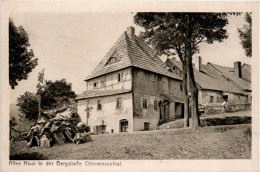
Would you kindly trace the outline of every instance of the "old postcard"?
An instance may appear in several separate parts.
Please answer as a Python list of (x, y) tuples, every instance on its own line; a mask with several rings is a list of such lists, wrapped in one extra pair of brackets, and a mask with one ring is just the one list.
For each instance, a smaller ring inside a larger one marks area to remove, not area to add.
[(1, 17), (1, 108), (2, 115), (1, 126), (1, 171), (83, 171), (259, 171), (259, 166), (259, 45), (259, 2), (142, 2), (29, 2), (17, 1), (13, 2), (3, 1)]

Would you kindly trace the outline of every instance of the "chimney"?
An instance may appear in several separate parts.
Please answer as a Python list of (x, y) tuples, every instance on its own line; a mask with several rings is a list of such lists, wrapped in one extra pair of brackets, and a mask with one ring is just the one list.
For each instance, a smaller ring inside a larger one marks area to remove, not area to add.
[(127, 34), (130, 39), (133, 40), (135, 36), (135, 28), (131, 26), (130, 25), (127, 29)]
[(202, 60), (201, 56), (197, 56), (195, 59), (195, 68), (200, 71), (201, 71), (202, 64)]
[(241, 63), (240, 61), (236, 61), (238, 62), (234, 62), (234, 68), (235, 76), (239, 77), (240, 79), (242, 76)]

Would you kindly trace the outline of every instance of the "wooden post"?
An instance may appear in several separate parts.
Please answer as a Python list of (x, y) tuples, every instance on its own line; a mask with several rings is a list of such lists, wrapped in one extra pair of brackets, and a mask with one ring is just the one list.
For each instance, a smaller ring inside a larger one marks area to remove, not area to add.
[(38, 107), (38, 118), (40, 121), (41, 115), (41, 99), (40, 88), (39, 90), (39, 95), (38, 100), (39, 98)]
[(38, 105), (38, 119), (42, 118), (41, 117), (41, 92), (42, 86), (44, 79), (44, 68), (38, 75), (38, 85), (37, 85), (39, 97), (38, 98), (38, 102), (39, 100)]

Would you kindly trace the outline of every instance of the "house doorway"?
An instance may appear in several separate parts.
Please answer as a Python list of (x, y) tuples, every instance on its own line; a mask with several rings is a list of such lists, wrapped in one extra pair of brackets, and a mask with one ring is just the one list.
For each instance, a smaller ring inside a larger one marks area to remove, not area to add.
[(228, 95), (223, 95), (223, 99), (224, 101), (228, 101)]
[(185, 104), (181, 103), (176, 102), (175, 105), (175, 117), (176, 119), (183, 118), (184, 118), (184, 105)]
[(120, 121), (120, 125), (119, 123), (120, 127), (120, 132), (128, 132), (128, 121), (129, 120), (123, 119), (121, 120)]
[(159, 102), (160, 110), (160, 122), (158, 123), (162, 124), (169, 121), (169, 103), (171, 103), (167, 100), (162, 101), (164, 102)]

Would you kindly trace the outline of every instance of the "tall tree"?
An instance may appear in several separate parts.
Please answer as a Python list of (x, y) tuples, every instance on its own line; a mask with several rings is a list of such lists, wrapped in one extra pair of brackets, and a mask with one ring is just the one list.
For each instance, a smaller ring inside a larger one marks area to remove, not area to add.
[(250, 14), (248, 13), (246, 13), (245, 16), (245, 20), (247, 24), (246, 24), (242, 27), (244, 28), (238, 29), (240, 40), (241, 38), (241, 42), (240, 42), (243, 47), (245, 51), (245, 55), (248, 57), (251, 57), (252, 55), (252, 18)]
[(134, 20), (136, 24), (144, 28), (146, 30), (139, 35), (148, 41), (147, 42), (155, 48), (159, 54), (159, 55), (163, 54), (170, 56), (177, 53), (179, 58), (182, 63), (183, 69), (183, 81), (185, 96), (185, 111), (184, 115), (185, 121), (184, 125), (187, 127), (189, 126), (188, 111), (188, 103), (190, 103), (191, 109), (191, 115), (192, 119), (191, 128), (195, 130), (200, 126), (199, 114), (198, 109), (198, 91), (194, 77), (192, 62), (192, 58), (195, 53), (199, 52), (199, 43), (205, 42), (211, 44), (215, 41), (222, 42), (222, 40), (228, 38), (227, 33), (224, 27), (228, 24), (227, 15), (226, 13), (138, 13), (134, 16)]
[[(76, 96), (72, 88), (70, 83), (67, 83), (65, 79), (61, 79), (63, 80), (51, 81), (46, 81), (44, 85), (41, 87), (43, 87), (41, 93), (41, 110), (52, 109), (58, 108), (65, 105), (72, 106), (73, 106), (74, 102), (73, 101)], [(33, 94), (35, 93), (25, 92), (25, 94), (20, 96), (17, 101), (17, 105), (19, 108), (18, 110), (25, 115), (26, 118), (30, 120), (36, 120), (39, 116), (39, 93)]]
[(16, 27), (12, 20), (10, 18), (9, 20), (9, 83), (12, 89), (13, 89), (18, 85), (18, 81), (20, 81), (24, 79), (27, 79), (29, 73), (36, 67), (38, 63), (38, 59), (34, 58), (34, 54), (32, 49), (29, 49), (30, 43), (29, 45), (29, 40), (27, 32), (26, 32), (22, 26)]

